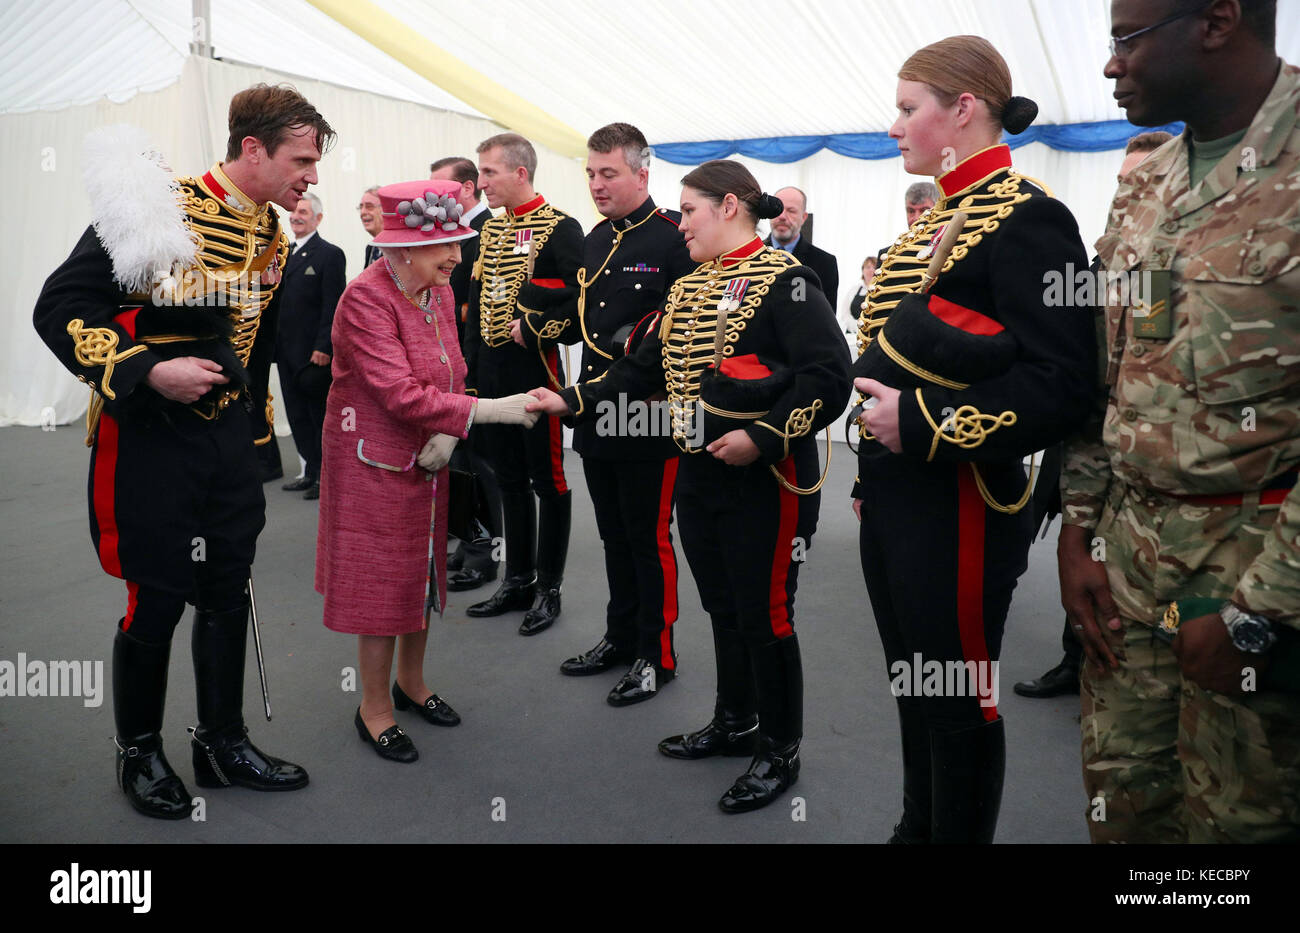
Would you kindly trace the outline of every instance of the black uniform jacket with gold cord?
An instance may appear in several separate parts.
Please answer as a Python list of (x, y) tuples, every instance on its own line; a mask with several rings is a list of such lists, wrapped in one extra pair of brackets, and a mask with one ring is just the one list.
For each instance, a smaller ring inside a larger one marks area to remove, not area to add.
[[(108, 413), (117, 418), (139, 408), (188, 407), (205, 418), (214, 418), (247, 391), (249, 362), (268, 335), (258, 331), (262, 316), (275, 291), (288, 253), (288, 242), (270, 205), (257, 205), (235, 187), (217, 165), (201, 178), (178, 178), (185, 221), (200, 239), (193, 264), (159, 272), (149, 292), (129, 292), (115, 280), (113, 260), (92, 227), (87, 229), (67, 260), (47, 278), (32, 315), (36, 330), (66, 368), (96, 391)], [(144, 384), (150, 370), (160, 361), (187, 356), (217, 361), (231, 382), (213, 387), (203, 398), (188, 406), (168, 400)]]
[[(585, 238), (578, 290), (571, 300), (556, 305), (547, 313), (529, 314), (523, 332), (526, 343), (535, 348), (539, 333), (558, 331), (558, 341), (565, 344), (581, 343), (583, 348), (579, 370), (573, 374), (574, 381), (589, 381), (603, 375), (614, 361), (624, 356), (625, 343), (632, 329), (641, 319), (662, 309), (672, 283), (697, 269), (678, 226), (680, 214), (657, 207), (649, 197), (624, 219), (600, 221)], [(600, 459), (635, 460), (663, 459), (681, 453), (669, 436), (629, 436), (597, 431), (595, 421), (576, 425), (573, 446), (582, 456)]]
[(761, 463), (781, 462), (797, 444), (812, 444), (814, 434), (840, 414), (851, 390), (849, 355), (829, 304), (816, 284), (815, 274), (783, 251), (766, 248), (756, 236), (749, 243), (701, 266), (671, 286), (660, 327), (645, 338), (633, 354), (612, 364), (602, 379), (572, 386), (561, 393), (577, 422), (596, 418), (602, 402), (615, 402), (622, 392), (630, 399), (644, 399), (661, 392), (667, 395), (674, 441), (683, 450), (696, 454), (692, 425), (704, 370), (713, 363), (720, 303), (729, 300), (732, 306), (727, 315), (723, 359), (756, 356), (768, 367), (789, 370), (789, 385), (771, 404), (767, 413), (744, 428), (759, 449)]
[[(854, 375), (879, 378), (870, 361), (886, 360), (893, 373), (908, 372), (898, 403), (903, 455), (929, 461), (1009, 462), (1062, 441), (1087, 416), (1095, 370), (1093, 308), (1063, 301), (1049, 307), (1046, 296), (1069, 294), (1075, 274), (1086, 273), (1089, 263), (1074, 219), (1067, 208), (1036, 183), (1012, 171), (1009, 148), (1001, 144), (975, 154), (936, 180), (943, 198), (892, 245), (869, 288), (859, 323), (859, 349), (865, 351), (854, 366)], [(928, 352), (914, 342), (915, 352), (903, 352), (887, 340), (889, 316), (909, 294), (899, 312), (909, 314), (926, 308), (942, 321), (913, 321), (931, 329), (955, 328), (954, 342), (988, 340), (990, 354), (1006, 352), (1006, 368), (968, 383), (922, 364)], [(956, 210), (968, 214), (963, 228), (928, 297), (916, 297), (933, 249)], [(872, 437), (864, 436), (859, 451), (860, 482), (866, 481), (872, 461), (894, 455)]]
[(558, 210), (539, 195), (529, 202), (487, 220), (480, 232), (477, 258), (472, 270), (463, 349), (468, 368), (467, 387), (485, 397), (499, 397), (550, 384), (543, 355), (555, 346), (557, 334), (548, 332), (527, 349), (512, 341), (510, 322), (530, 312), (549, 313), (552, 307), (573, 299), (577, 289), (577, 272), (581, 263), (583, 232), (577, 220)]

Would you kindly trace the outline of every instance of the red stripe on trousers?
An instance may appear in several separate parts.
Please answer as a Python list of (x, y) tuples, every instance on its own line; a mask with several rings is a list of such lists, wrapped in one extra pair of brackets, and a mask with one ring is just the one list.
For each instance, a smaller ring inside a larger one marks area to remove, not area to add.
[(676, 558), (670, 536), (670, 527), (673, 504), (673, 492), (679, 463), (679, 459), (675, 457), (664, 462), (656, 535), (664, 588), (662, 601), (664, 626), (661, 635), (661, 667), (672, 670), (675, 666), (672, 654), (671, 627), (678, 616), (677, 591), (677, 569)]
[[(569, 491), (566, 482), (563, 467), (563, 428), (558, 418), (553, 416), (545, 416), (548, 420), (547, 429), (550, 433), (550, 447), (552, 482), (558, 494), (563, 494)], [(547, 360), (552, 373), (558, 373), (558, 352), (553, 348), (547, 352)]]
[(128, 594), (128, 602), (126, 612), (122, 626), (123, 631), (129, 631), (131, 625), (134, 619), (134, 615), (138, 606), (139, 584), (132, 581), (126, 581), (126, 586)]
[[(958, 468), (958, 537), (957, 594), (957, 617), (963, 660), (973, 661), (986, 668), (989, 662), (984, 630), (983, 607), (984, 555), (986, 507), (975, 481), (973, 471), (961, 464)], [(983, 704), (981, 696), (981, 710), (986, 721), (992, 722), (998, 717), (996, 706)]]
[[(797, 497), (778, 484), (777, 488), (780, 504), (779, 524), (770, 577), (770, 621), (773, 634), (778, 638), (785, 638), (792, 634), (786, 585), (792, 556), (793, 540), (797, 526), (798, 510)], [(779, 472), (792, 485), (796, 485), (796, 474), (792, 459), (788, 457), (776, 465)]]
[(95, 444), (95, 459), (93, 483), (93, 507), (99, 534), (98, 541), (99, 559), (104, 570), (111, 575), (121, 577), (122, 573), (118, 547), (118, 531), (115, 518), (115, 477), (118, 449), (119, 428), (112, 416), (100, 412)]

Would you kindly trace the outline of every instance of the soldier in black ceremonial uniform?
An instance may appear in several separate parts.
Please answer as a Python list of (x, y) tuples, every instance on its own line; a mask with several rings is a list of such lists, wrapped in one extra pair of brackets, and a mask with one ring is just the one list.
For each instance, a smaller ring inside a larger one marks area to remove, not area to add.
[[(580, 455), (604, 549), (609, 592), (604, 636), (593, 648), (561, 664), (563, 674), (593, 675), (620, 664), (631, 665), (606, 698), (611, 705), (622, 706), (650, 699), (677, 672), (672, 629), (677, 617), (677, 567), (671, 528), (679, 449), (660, 419), (651, 417), (643, 399), (625, 398), (609, 402), (603, 417), (576, 425), (573, 446)], [(586, 236), (577, 299), (556, 308), (546, 320), (530, 318), (518, 328), (522, 344), (531, 348), (552, 319), (562, 322), (561, 342), (583, 344), (578, 380), (598, 379), (623, 353), (634, 326), (659, 310), (672, 282), (695, 269), (679, 227), (680, 214), (657, 207), (647, 193), (649, 147), (642, 133), (630, 124), (616, 123), (597, 130), (588, 141), (587, 175), (594, 202), (605, 218)]]
[(693, 259), (704, 263), (671, 286), (661, 318), (633, 354), (611, 365), (601, 379), (574, 385), (560, 393), (536, 389), (537, 409), (570, 416), (579, 424), (595, 418), (602, 404), (623, 395), (640, 400), (665, 391), (673, 439), (687, 455), (680, 459), (676, 499), (683, 546), (706, 611), (710, 613), (717, 654), (718, 689), (713, 718), (701, 731), (664, 739), (659, 750), (674, 758), (696, 759), (717, 755), (753, 755), (751, 765), (718, 802), (729, 813), (757, 809), (771, 802), (798, 778), (802, 729), (802, 670), (793, 612), (798, 570), (816, 527), (821, 483), (815, 432), (839, 416), (849, 394), (849, 354), (815, 274), (784, 251), (766, 248), (754, 234), (756, 219), (776, 217), (784, 207), (776, 197), (762, 193), (749, 171), (734, 161), (707, 162), (683, 178), (681, 226)]
[(1033, 527), (1023, 458), (1060, 442), (1087, 416), (1095, 363), (1091, 307), (1045, 305), (1052, 275), (1073, 282), (1073, 271), (1088, 269), (1078, 229), (1068, 209), (1036, 183), (1012, 170), (1009, 147), (998, 144), (1001, 131), (1023, 132), (1037, 112), (1031, 101), (1013, 96), (1005, 61), (985, 39), (955, 36), (918, 51), (902, 67), (897, 97), (900, 116), (891, 129), (910, 174), (935, 174), (942, 198), (894, 242), (868, 289), (859, 323), (862, 353), (854, 368), (855, 384), (875, 405), (864, 412), (854, 507), (859, 512), (862, 566), (900, 713), (904, 769), (904, 813), (890, 842), (991, 842), (995, 832), (1005, 765), (1005, 734), (998, 708), (997, 666), (1004, 623), (1016, 581), (1026, 567)]
[[(583, 235), (579, 222), (553, 207), (532, 188), (537, 156), (531, 144), (518, 134), (505, 133), (479, 144), (479, 183), (491, 207), (505, 210), (485, 223), (480, 234), (479, 253), (473, 269), (463, 349), (468, 367), (467, 388), (483, 397), (514, 394), (544, 384), (562, 385), (563, 375), (555, 345), (560, 332), (558, 321), (537, 335), (528, 349), (515, 342), (511, 325), (527, 313), (536, 320), (575, 296)], [(571, 494), (564, 477), (562, 426), (557, 418), (541, 418), (532, 428), (491, 424), (481, 427), (482, 451), (494, 470), (501, 494), (506, 554), (506, 577), (493, 597), (467, 608), (470, 617), (492, 617), (514, 610), (526, 610), (519, 634), (534, 635), (552, 626), (561, 611), (560, 594), (567, 554), (571, 514)]]
[(113, 646), (113, 685), (119, 782), (134, 808), (152, 817), (180, 819), (190, 815), (191, 797), (163, 754), (161, 734), (172, 633), (188, 601), (196, 606), (192, 638), (198, 713), (192, 744), (195, 779), (201, 787), (239, 785), (259, 790), (293, 790), (307, 785), (303, 768), (262, 753), (249, 741), (242, 712), (250, 569), (265, 517), (255, 440), (267, 435), (269, 423), (250, 431), (248, 366), (266, 358), (259, 323), (279, 280), (289, 248), (271, 201), (291, 210), (316, 178), (315, 165), (335, 134), (322, 116), (292, 88), (259, 85), (237, 94), (230, 104), (227, 158), (201, 177), (174, 178), (139, 130), (111, 128), (88, 140), (94, 221), (67, 260), (48, 279), (35, 307), (34, 327), (64, 365), (94, 390), (88, 424), (91, 537), (105, 571), (127, 582), (127, 607)]

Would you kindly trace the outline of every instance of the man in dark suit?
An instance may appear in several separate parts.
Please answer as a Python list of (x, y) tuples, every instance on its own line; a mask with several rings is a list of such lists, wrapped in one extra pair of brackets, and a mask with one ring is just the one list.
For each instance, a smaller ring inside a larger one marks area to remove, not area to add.
[(312, 193), (300, 200), (289, 220), (295, 238), (281, 284), (276, 353), (285, 408), (298, 452), (305, 459), (304, 476), (281, 487), (287, 491), (302, 491), (304, 499), (318, 499), (322, 428), (330, 379), (331, 329), (335, 308), (346, 284), (345, 257), (340, 248), (323, 240), (316, 231), (323, 215), (320, 200)]
[[(378, 236), (383, 226), (382, 208), (377, 193), (380, 186), (374, 185), (364, 191), (358, 206), (359, 217), (368, 235), (372, 238)], [(366, 243), (362, 268), (367, 267), (373, 262), (381, 257), (380, 249), (372, 244)]]
[(785, 187), (774, 194), (785, 206), (785, 212), (770, 221), (771, 234), (767, 241), (767, 245), (790, 252), (797, 260), (814, 271), (819, 279), (822, 290), (832, 307), (836, 307), (838, 291), (838, 268), (834, 255), (815, 246), (800, 235), (807, 216), (807, 202), (805, 193), (796, 187)]
[[(474, 472), (479, 478), (479, 491), (484, 504), (482, 535), (471, 542), (462, 541), (448, 559), (448, 588), (452, 591), (463, 591), (477, 588), (498, 578), (498, 566), (492, 555), (494, 539), (502, 534), (502, 526), (500, 493), (491, 469), (478, 450), (471, 435), (470, 442), (458, 446), (453, 456), (453, 467)], [(465, 157), (446, 157), (431, 163), (431, 180), (453, 180), (462, 186), (457, 198), (463, 209), (461, 222), (479, 231), (492, 215), (486, 203), (482, 202), (477, 163)], [(470, 276), (479, 252), (479, 239), (475, 237), (461, 242), (461, 261), (449, 278), (457, 307), (458, 333), (462, 349), (465, 345), (464, 322), (469, 302)]]

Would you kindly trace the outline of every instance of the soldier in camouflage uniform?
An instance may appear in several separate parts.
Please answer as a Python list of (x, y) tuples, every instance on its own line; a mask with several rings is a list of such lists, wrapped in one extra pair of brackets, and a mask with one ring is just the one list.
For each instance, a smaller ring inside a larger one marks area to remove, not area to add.
[[(1105, 69), (1131, 122), (1146, 126), (1184, 118), (1189, 126), (1123, 180), (1097, 251), (1107, 273), (1140, 273), (1136, 290), (1121, 282), (1105, 296), (1105, 405), (1088, 429), (1067, 446), (1062, 488), (1065, 523), (1058, 547), (1063, 603), (1090, 659), (1082, 678), (1083, 774), (1090, 805), (1090, 832), (1095, 842), (1275, 842), (1300, 840), (1300, 583), (1300, 491), (1295, 487), (1300, 451), (1300, 71), (1272, 53), (1274, 6), (1262, 0), (1220, 0), (1192, 12), (1150, 0), (1114, 0), (1112, 54)], [(1181, 600), (1181, 621), (1166, 609)]]

